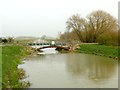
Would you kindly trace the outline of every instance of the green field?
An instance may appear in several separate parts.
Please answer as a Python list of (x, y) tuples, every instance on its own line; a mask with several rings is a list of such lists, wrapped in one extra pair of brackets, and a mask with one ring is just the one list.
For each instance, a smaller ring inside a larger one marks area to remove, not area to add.
[(120, 48), (116, 47), (118, 46), (109, 46), (94, 44), (81, 44), (80, 47), (81, 48), (77, 50), (77, 52), (82, 53), (92, 54), (96, 55), (103, 56), (111, 58), (118, 59), (118, 55), (119, 57), (118, 52), (118, 48), (120, 51)]
[(22, 84), (19, 80), (19, 79), (18, 64), (22, 63), (22, 60), (21, 60), (24, 56), (28, 55), (28, 52), (27, 52), (25, 47), (23, 46), (19, 46), (11, 45), (9, 46), (2, 46), (2, 88), (22, 88)]

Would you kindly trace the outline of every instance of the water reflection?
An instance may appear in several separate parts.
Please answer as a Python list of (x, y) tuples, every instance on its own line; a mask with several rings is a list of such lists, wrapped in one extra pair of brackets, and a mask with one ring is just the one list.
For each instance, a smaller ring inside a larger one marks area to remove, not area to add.
[(80, 54), (79, 55), (77, 54), (73, 54), (69, 55), (69, 59), (67, 56), (66, 61), (66, 66), (67, 70), (73, 77), (77, 77), (84, 76), (84, 77), (94, 81), (108, 79), (110, 78), (116, 73), (117, 61), (113, 61), (111, 58), (111, 60), (107, 58), (97, 56)]
[(21, 66), (26, 72), (26, 74), (30, 77), (26, 78), (26, 79), (32, 83), (31, 88), (101, 88), (99, 87), (106, 88), (116, 88), (118, 85), (118, 80), (117, 75), (118, 77), (117, 70), (118, 66), (116, 61), (113, 60), (108, 58), (90, 55), (84, 54), (71, 53), (63, 54), (48, 54), (47, 52), (47, 55), (38, 55), (30, 56), (28, 61), (27, 59), (25, 63), (26, 64), (21, 65)]

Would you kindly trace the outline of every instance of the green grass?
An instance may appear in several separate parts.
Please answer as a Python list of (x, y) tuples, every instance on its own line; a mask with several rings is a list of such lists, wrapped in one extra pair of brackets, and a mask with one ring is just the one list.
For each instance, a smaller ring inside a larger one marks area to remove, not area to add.
[(22, 60), (21, 60), (24, 56), (28, 54), (28, 53), (25, 48), (26, 47), (20, 46), (10, 45), (12, 46), (3, 46), (2, 49), (2, 88), (22, 88), (22, 84), (19, 80), (18, 77), (19, 79), (18, 70), (18, 64), (22, 63)]
[[(103, 56), (111, 58), (118, 58), (118, 47), (116, 46), (107, 46), (103, 45), (91, 44), (81, 44), (80, 47), (81, 48), (77, 50), (77, 52), (82, 53), (94, 54), (95, 55)], [(120, 49), (120, 48), (119, 47), (119, 49)]]
[(1, 90), (2, 86), (2, 47), (0, 45), (0, 90)]

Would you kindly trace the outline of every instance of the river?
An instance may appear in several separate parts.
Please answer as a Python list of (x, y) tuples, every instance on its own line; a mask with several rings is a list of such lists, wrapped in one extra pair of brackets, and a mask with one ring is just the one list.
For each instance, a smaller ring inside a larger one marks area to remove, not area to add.
[(98, 56), (86, 54), (74, 53), (66, 53), (62, 54), (57, 52), (54, 48), (49, 48), (51, 49), (45, 49), (43, 50), (45, 55), (35, 55), (28, 57), (28, 60), (25, 60), (25, 63), (21, 65), (18, 66), (26, 71), (26, 75), (27, 77), (25, 80), (32, 82), (30, 88), (118, 88), (118, 62), (115, 60), (109, 58)]

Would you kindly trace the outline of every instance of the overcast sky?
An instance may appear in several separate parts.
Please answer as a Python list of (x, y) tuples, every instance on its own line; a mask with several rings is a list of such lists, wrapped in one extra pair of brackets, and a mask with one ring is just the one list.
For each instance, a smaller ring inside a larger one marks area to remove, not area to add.
[(103, 10), (109, 13), (113, 16), (117, 18), (118, 18), (118, 1), (120, 0), (1, 0), (0, 3), (0, 31), (2, 31), (1, 37), (2, 36), (33, 36), (40, 37), (43, 35), (51, 36), (56, 37), (58, 34), (58, 32), (62, 32), (66, 30), (66, 25), (65, 23), (70, 16), (77, 13), (84, 17), (92, 12), (92, 11), (97, 10)]

